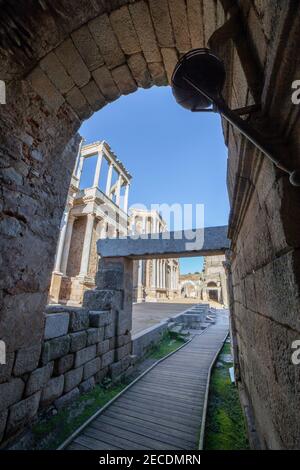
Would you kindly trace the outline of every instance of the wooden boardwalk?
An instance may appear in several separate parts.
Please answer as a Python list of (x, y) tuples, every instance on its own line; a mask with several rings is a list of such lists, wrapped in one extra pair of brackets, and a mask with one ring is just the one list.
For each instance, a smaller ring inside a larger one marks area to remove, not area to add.
[(137, 449), (152, 450), (188, 450), (197, 449), (204, 405), (208, 373), (210, 366), (228, 331), (228, 318), (223, 312), (219, 311), (216, 324), (211, 326), (200, 335), (196, 335), (193, 340), (180, 350), (157, 365), (128, 389), (101, 414), (96, 417), (68, 444), (67, 449), (72, 450), (111, 450), (118, 449), (133, 450)]

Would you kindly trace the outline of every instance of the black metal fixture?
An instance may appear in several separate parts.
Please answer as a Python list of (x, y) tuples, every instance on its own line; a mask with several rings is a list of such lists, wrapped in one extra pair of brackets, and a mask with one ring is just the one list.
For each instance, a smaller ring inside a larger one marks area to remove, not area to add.
[(171, 81), (173, 94), (177, 102), (185, 108), (194, 112), (219, 112), (222, 116), (245, 136), (279, 168), (289, 174), (291, 184), (295, 186), (300, 186), (300, 170), (291, 170), (275, 155), (274, 148), (265, 142), (263, 136), (257, 131), (246, 121), (241, 119), (239, 115), (228, 107), (222, 95), (222, 90), (225, 82), (226, 74), (224, 65), (221, 59), (219, 58), (208, 49), (202, 48), (189, 51), (181, 57), (174, 70)]

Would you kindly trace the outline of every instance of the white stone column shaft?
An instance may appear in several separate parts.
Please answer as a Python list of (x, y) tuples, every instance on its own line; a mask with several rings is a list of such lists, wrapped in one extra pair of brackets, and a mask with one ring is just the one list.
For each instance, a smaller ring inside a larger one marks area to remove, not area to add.
[(66, 232), (68, 219), (69, 211), (66, 209), (64, 212), (62, 220), (60, 229), (59, 238), (56, 255), (54, 268), (54, 272), (59, 273), (61, 273), (61, 264), (63, 251)]
[(153, 259), (152, 262), (152, 288), (155, 288), (156, 286), (156, 259)]
[(112, 174), (113, 170), (113, 166), (112, 162), (109, 166), (107, 178), (106, 184), (106, 188), (105, 192), (108, 197), (109, 197), (111, 188)]
[(89, 261), (91, 245), (92, 239), (95, 216), (94, 214), (88, 214), (87, 217), (86, 227), (82, 252), (80, 271), (79, 276), (86, 276), (88, 272)]
[(115, 202), (118, 207), (120, 206), (120, 197), (122, 181), (122, 175), (119, 175), (117, 182), (116, 189), (116, 200)]
[(124, 203), (123, 209), (126, 214), (127, 214), (128, 210), (129, 191), (129, 188), (130, 186), (128, 182), (125, 188)]
[(103, 157), (103, 153), (102, 148), (98, 151), (96, 167), (94, 176), (93, 187), (98, 187), (99, 185), (100, 176), (101, 168)]
[(62, 274), (66, 275), (68, 261), (70, 249), (74, 220), (75, 222), (75, 218), (73, 215), (69, 215), (66, 232), (64, 246), (63, 252), (62, 256), (61, 269)]

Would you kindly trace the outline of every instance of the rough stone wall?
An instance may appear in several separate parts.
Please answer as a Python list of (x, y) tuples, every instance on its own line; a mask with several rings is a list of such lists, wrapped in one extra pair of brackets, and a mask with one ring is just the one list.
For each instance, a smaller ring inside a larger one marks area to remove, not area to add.
[[(258, 441), (252, 441), (254, 445), (272, 449), (300, 449), (299, 383), (300, 371), (291, 361), (292, 341), (300, 338), (299, 310), (300, 304), (300, 243), (299, 220), (300, 214), (299, 189), (291, 186), (287, 175), (274, 167), (271, 163), (235, 132), (229, 132), (225, 124), (225, 136), (229, 145), (228, 185), (231, 202), (230, 229), (232, 244), (231, 310), (237, 357), (236, 373), (239, 380), (241, 393), (247, 395), (254, 417), (254, 425), (258, 434)], [(299, 6), (292, 2), (275, 1), (268, 2), (241, 2), (249, 29), (249, 55), (252, 48), (257, 55), (257, 63), (263, 74), (260, 100), (264, 113), (252, 114), (250, 122), (268, 136), (268, 141), (282, 145), (281, 159), (286, 162), (291, 161), (296, 169), (300, 167), (299, 152), (300, 140), (295, 131), (295, 123), (300, 111), (291, 102), (291, 82), (300, 76), (293, 58), (295, 45), (299, 39)], [(231, 87), (235, 92), (236, 108), (246, 104), (249, 94), (249, 81), (237, 81), (237, 77), (241, 77), (238, 54), (232, 50), (232, 81), (240, 85)]]
[(53, 406), (58, 410), (77, 397), (93, 388), (96, 383), (101, 383), (106, 376), (116, 380), (132, 370), (133, 357), (131, 355), (131, 336), (129, 332), (118, 337), (116, 342), (114, 335), (114, 316), (112, 310), (96, 311), (90, 311), (85, 308), (51, 306), (47, 308), (47, 312), (44, 317), (45, 321), (44, 337), (40, 346), (18, 356), (11, 372), (10, 382), (0, 384), (0, 439), (6, 442), (33, 421), (39, 411)]
[[(283, 142), (281, 153), (288, 163), (299, 166), (299, 107), (291, 105), (291, 81), (300, 77), (299, 65), (294, 55), (299, 41), (299, 2), (284, 0), (261, 1), (257, 0), (222, 1), (202, 0), (156, 0), (142, 1), (114, 0), (107, 2), (60, 0), (20, 0), (16, 2), (2, 2), (0, 29), (1, 78), (7, 81), (7, 106), (1, 106), (1, 130), (0, 145), (1, 167), (1, 251), (0, 276), (2, 284), (0, 328), (1, 336), (8, 344), (8, 365), (1, 369), (1, 387), (20, 391), (23, 385), (17, 377), (18, 385), (12, 388), (11, 373), (21, 363), (34, 361), (34, 368), (38, 366), (43, 330), (43, 312), (53, 266), (58, 231), (75, 158), (76, 139), (70, 142), (82, 120), (121, 95), (135, 91), (138, 86), (166, 85), (179, 56), (188, 49), (206, 44), (216, 29), (237, 13), (241, 31), (232, 20), (230, 29), (220, 31), (211, 44), (224, 58), (228, 74), (226, 89), (227, 101), (234, 107), (254, 102), (261, 105), (261, 113), (251, 115), (250, 121), (265, 134), (271, 132), (270, 142), (276, 137)], [(228, 173), (228, 187), (231, 204), (230, 231), (232, 242), (232, 280), (231, 310), (235, 328), (242, 385), (250, 398), (262, 446), (272, 448), (299, 448), (299, 370), (290, 363), (291, 339), (299, 337), (299, 201), (298, 190), (290, 186), (286, 176), (277, 170), (243, 141), (238, 133), (224, 124), (224, 135), (229, 148)], [(90, 294), (98, 306), (111, 296), (118, 300), (116, 311), (124, 312), (121, 289), (109, 294), (100, 287)], [(10, 405), (6, 404), (0, 416), (0, 426), (7, 421), (7, 410)], [(63, 153), (69, 141), (71, 147)], [(36, 401), (31, 409), (36, 410)]]

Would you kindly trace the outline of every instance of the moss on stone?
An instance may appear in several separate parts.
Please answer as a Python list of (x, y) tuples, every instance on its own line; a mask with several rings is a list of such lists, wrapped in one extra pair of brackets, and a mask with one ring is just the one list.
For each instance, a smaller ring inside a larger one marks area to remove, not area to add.
[(221, 358), (225, 354), (230, 354), (230, 345), (225, 343), (214, 367), (211, 377), (208, 405), (204, 446), (208, 450), (240, 450), (249, 449), (249, 445), (246, 432), (246, 425), (244, 416), (242, 412), (237, 389), (230, 381), (229, 368), (232, 367), (232, 363), (226, 362)]

